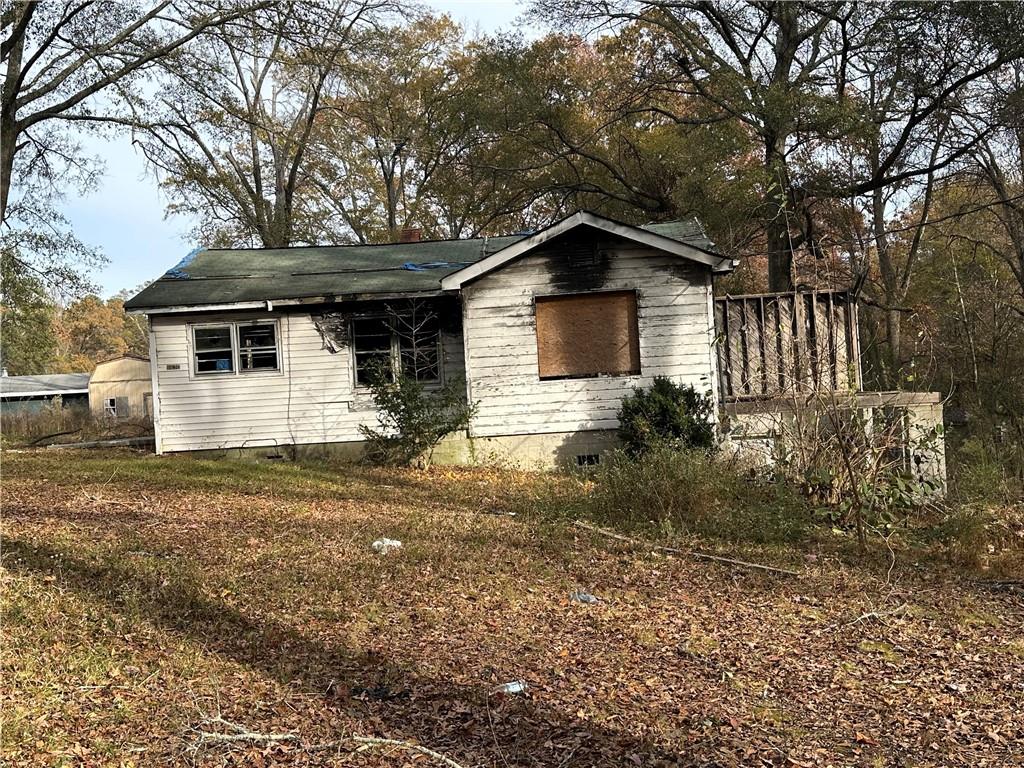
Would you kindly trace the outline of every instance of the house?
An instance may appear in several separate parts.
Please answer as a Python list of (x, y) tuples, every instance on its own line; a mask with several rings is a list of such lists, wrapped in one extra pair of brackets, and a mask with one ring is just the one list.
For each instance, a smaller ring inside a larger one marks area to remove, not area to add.
[(158, 452), (282, 448), (359, 453), (359, 424), (377, 424), (368, 381), (373, 366), (383, 363), (429, 385), (458, 378), (477, 409), (466, 435), (447, 441), (437, 459), (455, 462), (507, 461), (537, 467), (567, 460), (586, 462), (613, 443), (621, 399), (634, 387), (644, 387), (659, 375), (717, 394), (712, 276), (732, 270), (736, 264), (718, 254), (696, 221), (685, 221), (636, 227), (580, 211), (537, 233), (450, 241), (415, 241), (389, 244), (271, 249), (213, 249), (196, 251), (125, 304), (127, 311), (149, 315), (154, 427)]
[(66, 407), (87, 407), (88, 399), (90, 374), (84, 373), (14, 376), (8, 376), (5, 369), (0, 376), (0, 407), (6, 413), (35, 413), (46, 407), (56, 405)]
[(120, 419), (152, 419), (152, 382), (150, 362), (148, 358), (134, 355), (127, 355), (102, 362), (97, 365), (89, 381), (88, 390), (89, 407), (94, 416)]

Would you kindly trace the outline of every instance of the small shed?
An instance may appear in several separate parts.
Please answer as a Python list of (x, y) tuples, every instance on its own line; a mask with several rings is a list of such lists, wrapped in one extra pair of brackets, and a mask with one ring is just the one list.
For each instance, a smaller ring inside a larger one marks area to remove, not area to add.
[(89, 382), (88, 390), (89, 408), (95, 416), (122, 419), (151, 419), (153, 414), (151, 373), (149, 359), (141, 356), (128, 355), (99, 363), (96, 367)]
[(32, 413), (37, 412), (50, 405), (61, 405), (65, 407), (84, 407), (88, 405), (90, 373), (81, 373), (9, 376), (5, 369), (0, 376), (0, 401), (3, 411), (9, 413)]

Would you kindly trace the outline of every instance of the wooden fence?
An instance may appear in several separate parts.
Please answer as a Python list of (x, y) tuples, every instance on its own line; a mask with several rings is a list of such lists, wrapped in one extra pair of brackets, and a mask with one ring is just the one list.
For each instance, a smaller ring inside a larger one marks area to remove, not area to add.
[(718, 340), (719, 377), (722, 397), (726, 401), (765, 399), (801, 393), (860, 390), (862, 385), (856, 303), (845, 290), (728, 296), (715, 300), (715, 317)]

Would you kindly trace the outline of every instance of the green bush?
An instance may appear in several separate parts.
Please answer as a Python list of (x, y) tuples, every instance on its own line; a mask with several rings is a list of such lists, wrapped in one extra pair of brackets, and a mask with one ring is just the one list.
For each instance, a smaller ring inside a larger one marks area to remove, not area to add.
[(758, 477), (743, 476), (737, 467), (703, 450), (679, 449), (672, 443), (655, 440), (642, 456), (631, 456), (623, 450), (607, 454), (593, 476), (593, 487), (586, 503), (591, 516), (611, 525), (622, 528), (654, 527), (665, 533), (697, 534), (713, 538), (761, 543), (791, 541), (801, 538), (811, 517), (808, 505), (791, 486)]
[(619, 436), (627, 453), (632, 456), (639, 456), (648, 452), (655, 443), (667, 444), (678, 449), (703, 449), (710, 452), (715, 446), (713, 419), (713, 403), (710, 396), (698, 393), (692, 386), (678, 384), (665, 377), (656, 377), (650, 390), (634, 388), (633, 394), (625, 397), (618, 415), (620, 423)]
[(429, 388), (402, 373), (393, 379), (388, 372), (378, 371), (373, 377), (371, 389), (378, 412), (379, 430), (361, 424), (359, 428), (365, 439), (364, 458), (369, 462), (380, 465), (410, 465), (416, 462), (429, 463), (431, 451), (446, 435), (467, 428), (475, 408), (465, 400), (465, 389), (461, 380), (449, 380), (442, 386)]

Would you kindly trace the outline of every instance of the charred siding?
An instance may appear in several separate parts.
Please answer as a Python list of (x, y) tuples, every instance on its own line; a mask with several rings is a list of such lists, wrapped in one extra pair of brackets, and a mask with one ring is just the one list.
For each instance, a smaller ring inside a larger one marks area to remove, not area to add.
[[(464, 327), (470, 395), (479, 406), (471, 431), (478, 436), (518, 435), (616, 428), (621, 399), (632, 387), (649, 385), (654, 376), (665, 375), (707, 392), (714, 389), (713, 323), (709, 269), (650, 249), (599, 244), (604, 260), (595, 262), (595, 268), (583, 277), (565, 254), (553, 246), (515, 262), (463, 289)], [(537, 296), (596, 291), (636, 290), (637, 300), (641, 373), (637, 375), (541, 381), (539, 377), (534, 302)]]

